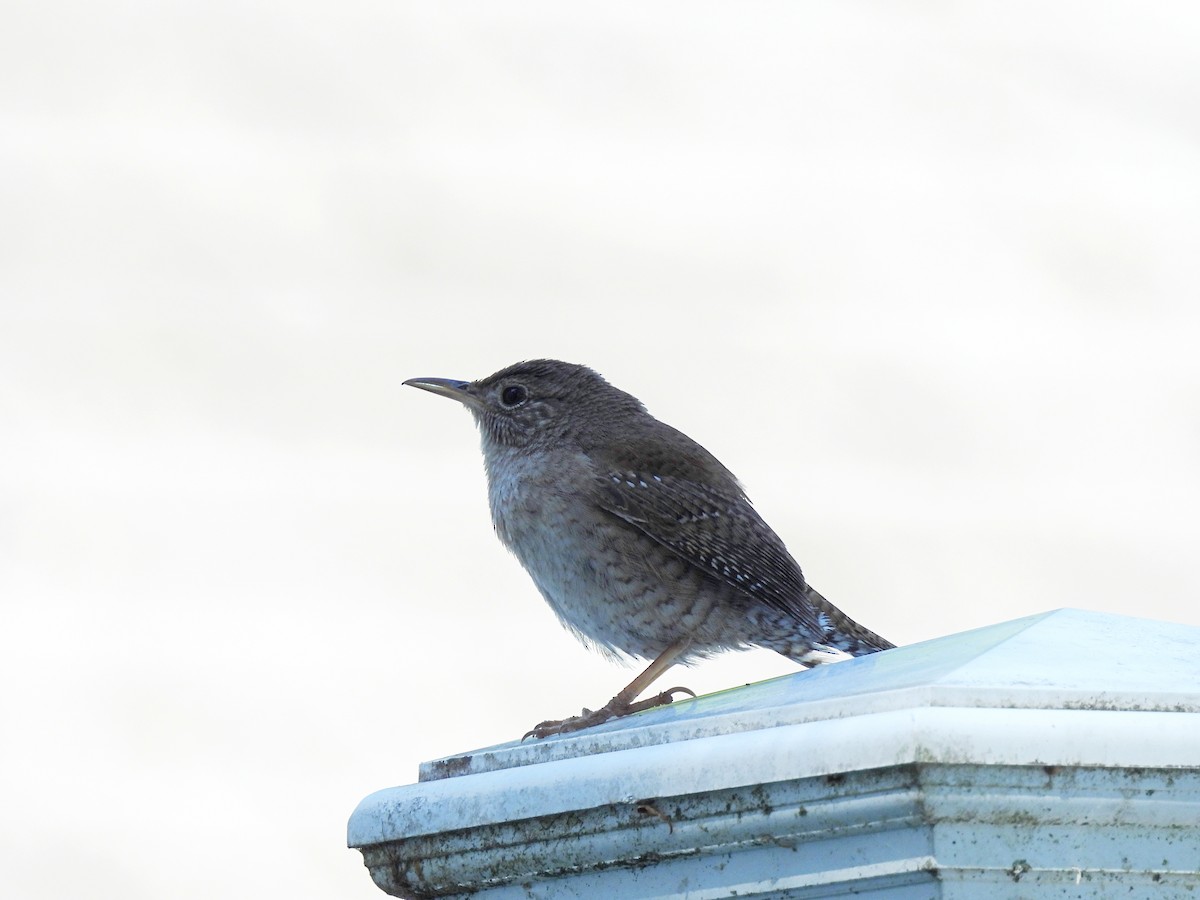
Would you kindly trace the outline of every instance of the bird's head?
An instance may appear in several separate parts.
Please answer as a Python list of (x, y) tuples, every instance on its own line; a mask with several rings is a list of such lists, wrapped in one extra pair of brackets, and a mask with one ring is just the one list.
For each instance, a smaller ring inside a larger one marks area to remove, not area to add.
[(603, 432), (604, 426), (628, 417), (644, 414), (644, 407), (636, 398), (614, 387), (589, 367), (556, 360), (538, 359), (514, 364), (484, 378), (471, 382), (442, 378), (412, 378), (403, 383), (457, 400), (470, 410), (480, 429), (485, 452), (491, 447), (533, 448), (562, 446), (573, 443), (586, 447)]

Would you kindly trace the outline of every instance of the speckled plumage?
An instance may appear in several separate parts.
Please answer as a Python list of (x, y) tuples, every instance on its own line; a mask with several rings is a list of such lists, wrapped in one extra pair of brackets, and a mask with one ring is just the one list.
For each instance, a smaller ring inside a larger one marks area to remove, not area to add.
[(500, 539), (513, 551), (564, 625), (588, 643), (609, 652), (653, 659), (681, 637), (690, 642), (680, 662), (724, 650), (760, 645), (807, 664), (889, 648), (890, 643), (851, 620), (807, 584), (798, 564), (754, 509), (733, 475), (701, 445), (647, 413), (640, 402), (586, 367), (552, 360), (519, 363), (473, 383), (414, 378), (419, 388), (435, 383), (468, 406), (480, 427), (493, 521)]

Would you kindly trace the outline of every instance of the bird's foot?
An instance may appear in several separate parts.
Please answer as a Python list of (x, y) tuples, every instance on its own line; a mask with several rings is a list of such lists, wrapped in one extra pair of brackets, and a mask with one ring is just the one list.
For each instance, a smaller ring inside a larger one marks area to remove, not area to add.
[(649, 698), (634, 702), (627, 701), (620, 694), (613, 698), (603, 707), (597, 710), (584, 709), (580, 715), (568, 717), (562, 720), (548, 720), (540, 723), (524, 735), (522, 741), (531, 737), (540, 739), (553, 735), (570, 733), (588, 728), (616, 718), (671, 703), (676, 692), (695, 698), (694, 692), (684, 687), (673, 687)]

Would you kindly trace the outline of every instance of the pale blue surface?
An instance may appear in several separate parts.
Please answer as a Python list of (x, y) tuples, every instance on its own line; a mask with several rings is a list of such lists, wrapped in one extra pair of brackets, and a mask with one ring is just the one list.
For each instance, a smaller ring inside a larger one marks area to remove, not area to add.
[(547, 741), (505, 744), (427, 764), (423, 783), (380, 791), (364, 799), (350, 820), (350, 845), (360, 847), (379, 886), (411, 897), (456, 890), (489, 900), (591, 896), (808, 898), (846, 890), (890, 898), (1164, 896), (1200, 885), (1200, 628), (1072, 610), (1059, 610), (700, 698)]

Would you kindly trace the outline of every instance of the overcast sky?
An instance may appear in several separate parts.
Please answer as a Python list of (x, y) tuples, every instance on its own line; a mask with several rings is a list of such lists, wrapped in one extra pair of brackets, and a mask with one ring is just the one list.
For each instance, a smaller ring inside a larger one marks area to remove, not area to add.
[[(1067, 606), (1199, 624), (1200, 566), (1200, 14), (1193, 3), (753, 3), (59, 2), (8, 5), (0, 19), (0, 774), (0, 884), (26, 900), (382, 897), (344, 841), (346, 817), (367, 792), (415, 780), (418, 761), (509, 740), (539, 721), (605, 702), (633, 673), (586, 651), (565, 632), (490, 530), (477, 437), (465, 411), (400, 383), (410, 376), (480, 377), (518, 359), (549, 356), (590, 364), (724, 460), (827, 598), (899, 644)], [(702, 692), (796, 670), (780, 656), (754, 653), (726, 657), (669, 677)]]

